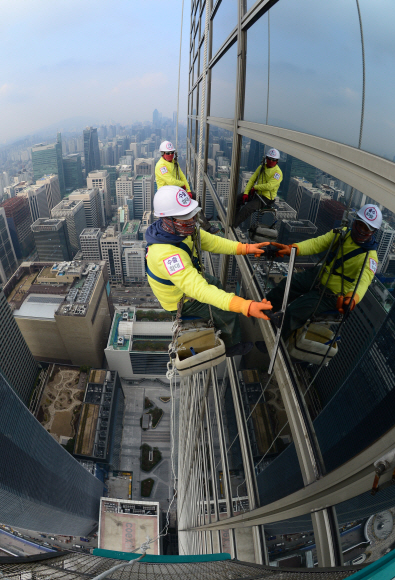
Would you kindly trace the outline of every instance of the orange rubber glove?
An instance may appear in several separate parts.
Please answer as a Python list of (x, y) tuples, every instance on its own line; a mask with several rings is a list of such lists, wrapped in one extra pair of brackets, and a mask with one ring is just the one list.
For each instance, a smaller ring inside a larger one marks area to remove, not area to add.
[(237, 255), (241, 255), (254, 254), (255, 257), (259, 257), (260, 255), (264, 254), (264, 250), (262, 249), (261, 248), (270, 244), (270, 242), (264, 242), (256, 244), (242, 244), (240, 241), (236, 249), (236, 253)]
[(271, 242), (271, 244), (279, 248), (279, 250), (276, 255), (277, 256), (279, 257), (290, 256), (292, 247), (296, 247), (297, 249), (297, 256), (299, 253), (299, 247), (295, 244), (288, 245), (280, 244), (275, 242)]
[(229, 310), (237, 313), (241, 313), (248, 317), (254, 317), (269, 320), (268, 317), (263, 314), (263, 311), (272, 309), (272, 306), (270, 302), (264, 299), (260, 302), (256, 302), (251, 300), (246, 300), (238, 296), (234, 296), (231, 301), (229, 306)]
[(340, 295), (337, 299), (336, 308), (340, 313), (344, 315), (348, 305), (350, 304), (349, 312), (353, 310), (360, 299), (357, 293), (355, 294), (354, 299), (351, 300), (353, 292), (349, 292), (344, 296)]

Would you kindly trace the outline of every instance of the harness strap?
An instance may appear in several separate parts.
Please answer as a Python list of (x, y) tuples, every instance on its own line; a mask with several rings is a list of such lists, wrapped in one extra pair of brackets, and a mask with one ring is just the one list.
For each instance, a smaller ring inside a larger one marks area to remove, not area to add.
[[(347, 276), (343, 273), (344, 274), (334, 271), (343, 266), (345, 262), (359, 255), (364, 253), (368, 253), (370, 251), (360, 247), (358, 247), (335, 261), (332, 268), (332, 275), (340, 276), (348, 282), (353, 283), (356, 279)], [(329, 265), (336, 256), (337, 247), (342, 240), (339, 239), (331, 252), (328, 256), (326, 260), (326, 265), (330, 266)], [(345, 236), (343, 242), (346, 238), (351, 230), (348, 229)], [(321, 275), (322, 278), (323, 271)]]
[(160, 283), (169, 286), (174, 286), (174, 283), (169, 280), (164, 279), (157, 276), (152, 272), (148, 266), (147, 261), (146, 264), (146, 272), (151, 278)]
[[(145, 266), (146, 272), (154, 281), (158, 282), (167, 286), (175, 286), (175, 284), (169, 280), (161, 278), (155, 275), (150, 269), (147, 262), (147, 259), (145, 259)], [(183, 242), (180, 242), (176, 244), (170, 244), (175, 247), (181, 249), (187, 253), (191, 259), (194, 266), (196, 267), (195, 260), (192, 255), (192, 252), (188, 245)], [(148, 252), (148, 247), (152, 244), (147, 245), (147, 250)]]

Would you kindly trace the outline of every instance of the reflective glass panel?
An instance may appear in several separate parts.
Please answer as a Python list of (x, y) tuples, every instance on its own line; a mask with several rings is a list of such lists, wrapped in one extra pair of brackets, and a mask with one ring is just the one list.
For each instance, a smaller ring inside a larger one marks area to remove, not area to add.
[(218, 117), (233, 118), (235, 111), (236, 70), (237, 45), (235, 43), (214, 66), (212, 70), (211, 85), (211, 104), (210, 115)]
[(237, 4), (237, 0), (222, 0), (222, 1), (218, 9), (212, 22), (213, 29), (212, 52), (212, 56), (214, 56), (220, 47), (235, 27), (237, 24), (238, 15)]
[(203, 71), (204, 57), (204, 42), (203, 42), (200, 47), (199, 56), (199, 76), (201, 75)]
[(204, 4), (203, 12), (202, 13), (200, 22), (201, 22), (200, 37), (201, 39), (204, 35), (205, 27), (205, 17), (206, 11), (205, 6)]
[(230, 173), (231, 169), (230, 165), (232, 156), (233, 133), (224, 129), (211, 125), (209, 131), (208, 167), (206, 171), (222, 205), (226, 208), (228, 204), (230, 181)]
[(246, 81), (244, 119), (250, 121), (266, 123), (268, 83), (268, 17), (265, 13), (247, 32), (247, 54)]
[(395, 84), (395, 77), (393, 73), (393, 56), (395, 52), (395, 41), (393, 31), (393, 25), (395, 17), (395, 5), (391, 2), (385, 4), (385, 12), (381, 15), (376, 6), (367, 0), (360, 0), (360, 6), (365, 45), (366, 79), (365, 108), (362, 149), (394, 161), (395, 151), (395, 110), (394, 106)]
[(198, 74), (198, 57), (197, 55), (194, 61), (193, 72), (193, 84), (195, 84), (197, 80), (199, 75)]
[(269, 557), (270, 564), (274, 566), (297, 568), (311, 568), (317, 564), (317, 555), (312, 522), (310, 514), (301, 516), (264, 525), (265, 539)]
[[(354, 146), (358, 144), (361, 111), (362, 79), (361, 46), (357, 11), (355, 3), (345, 3), (339, 0), (333, 2), (315, 3), (310, 0), (302, 0), (296, 3), (292, 0), (281, 0), (270, 9), (270, 79), (268, 124), (317, 135)], [(249, 32), (247, 51), (247, 66), (252, 68), (247, 75), (249, 79), (263, 75), (266, 81), (267, 27), (261, 19), (252, 26), (261, 29), (261, 42), (254, 44), (251, 40), (259, 38), (259, 33)], [(251, 121), (266, 122), (266, 110), (255, 111)], [(259, 64), (260, 53), (264, 55)]]

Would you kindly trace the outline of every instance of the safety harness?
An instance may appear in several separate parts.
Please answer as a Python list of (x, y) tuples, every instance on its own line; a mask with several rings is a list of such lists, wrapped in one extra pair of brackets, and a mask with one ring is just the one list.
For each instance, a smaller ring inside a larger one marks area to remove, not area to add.
[[(344, 236), (339, 235), (339, 238), (332, 249), (328, 254), (326, 258), (324, 266), (329, 266), (331, 262), (335, 259), (335, 261), (332, 265), (330, 275), (339, 276), (350, 283), (354, 282), (356, 278), (352, 278), (345, 275), (343, 271), (345, 262), (359, 255), (370, 252), (365, 248), (359, 247), (355, 249), (348, 253), (344, 257), (343, 252), (341, 257), (337, 258), (339, 248), (339, 244), (343, 245), (346, 239), (351, 234), (351, 230), (352, 229), (348, 228)], [(321, 279), (324, 272), (324, 267), (323, 267), (318, 278)], [(335, 271), (340, 268), (342, 268), (342, 272), (337, 272)]]

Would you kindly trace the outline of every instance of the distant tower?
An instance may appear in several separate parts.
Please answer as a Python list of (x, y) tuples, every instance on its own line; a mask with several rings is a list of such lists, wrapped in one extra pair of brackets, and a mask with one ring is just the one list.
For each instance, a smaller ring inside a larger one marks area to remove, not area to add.
[(81, 249), (80, 242), (80, 234), (86, 227), (86, 221), (84, 205), (82, 200), (73, 200), (65, 199), (52, 209), (51, 214), (51, 218), (65, 218), (66, 221), (70, 244), (72, 249), (73, 256)]
[(153, 113), (153, 124), (155, 127), (158, 126), (159, 122), (160, 115), (157, 109), (155, 109)]
[(62, 152), (62, 146), (60, 133), (58, 133), (58, 139), (56, 143), (47, 145), (41, 143), (32, 147), (32, 159), (34, 179), (37, 180), (44, 176), (54, 174), (58, 175), (60, 191), (63, 196), (65, 192), (65, 187)]
[(70, 243), (67, 227), (66, 219), (62, 218), (58, 219), (54, 218), (50, 219), (40, 218), (31, 225), (40, 262), (51, 262), (68, 261), (72, 259), (72, 250)]
[(64, 175), (65, 181), (65, 185), (66, 189), (72, 191), (79, 188), (83, 187), (83, 176), (82, 171), (81, 154), (73, 153), (63, 158)]
[(0, 281), (5, 284), (17, 268), (17, 260), (9, 229), (8, 226), (7, 219), (4, 208), (0, 207), (0, 253), (1, 257), (0, 264)]
[(85, 169), (85, 174), (86, 176), (92, 171), (100, 169), (100, 154), (99, 149), (97, 128), (88, 127), (83, 131), (84, 147)]

